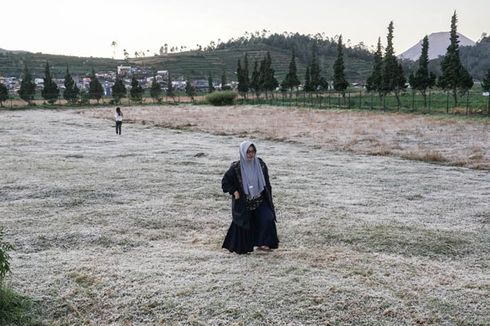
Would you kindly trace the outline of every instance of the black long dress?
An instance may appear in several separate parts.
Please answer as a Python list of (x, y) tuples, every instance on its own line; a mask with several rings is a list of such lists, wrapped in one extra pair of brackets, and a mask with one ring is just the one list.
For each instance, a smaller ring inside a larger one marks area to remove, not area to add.
[[(232, 221), (225, 238), (222, 247), (238, 254), (245, 254), (253, 251), (255, 246), (267, 246), (273, 249), (278, 248), (279, 241), (275, 224), (276, 218), (275, 211), (272, 199), (272, 191), (269, 179), (268, 170), (266, 164), (259, 158), (266, 183), (266, 186), (263, 192), (263, 201), (256, 209), (251, 210), (247, 207), (246, 196), (243, 191), (240, 163), (239, 161), (233, 162), (228, 170), (225, 174), (222, 180), (222, 188), (225, 193), (229, 193), (232, 197)], [(240, 194), (240, 198), (236, 201), (233, 194), (237, 190)]]

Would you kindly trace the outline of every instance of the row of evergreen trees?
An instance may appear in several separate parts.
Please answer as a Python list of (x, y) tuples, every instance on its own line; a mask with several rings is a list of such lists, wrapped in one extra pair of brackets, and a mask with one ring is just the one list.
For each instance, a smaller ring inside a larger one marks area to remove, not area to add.
[[(89, 76), (90, 80), (88, 91), (81, 91), (76, 84), (67, 67), (64, 79), (64, 90), (62, 96), (68, 103), (73, 104), (80, 102), (87, 103), (91, 98), (99, 102), (104, 94), (104, 90), (93, 69)], [(45, 68), (44, 85), (41, 91), (41, 95), (48, 103), (53, 104), (60, 98), (60, 90), (51, 75), (49, 63), (47, 62)], [(36, 93), (36, 85), (33, 81), (33, 78), (27, 66), (25, 66), (22, 80), (18, 93), (21, 99), (31, 105)], [(112, 87), (112, 94), (115, 104), (119, 103), (121, 99), (128, 96), (128, 92), (121, 77), (117, 76), (115, 83)], [(133, 77), (131, 83), (131, 87), (129, 91), (129, 95), (132, 101), (139, 102), (143, 101), (144, 90), (139, 83), (137, 79)], [(150, 96), (159, 102), (161, 101), (163, 94), (163, 90), (154, 77), (150, 92)], [(0, 84), (0, 105), (9, 98), (8, 89), (2, 84)], [(168, 96), (174, 96), (174, 91), (169, 74), (167, 93)], [(186, 89), (187, 95), (193, 95), (193, 88), (189, 85)]]
[[(419, 91), (424, 98), (425, 105), (427, 105), (427, 91), (436, 86), (451, 92), (456, 106), (458, 102), (458, 93), (464, 93), (473, 87), (474, 82), (471, 76), (461, 63), (459, 52), (457, 29), (457, 16), (455, 11), (451, 20), (450, 44), (444, 57), (441, 63), (441, 68), (442, 74), (437, 78), (435, 74), (429, 71), (429, 62), (428, 53), (429, 45), (427, 35), (423, 39), (421, 56), (418, 61), (419, 66), (417, 70), (409, 75), (409, 83), (414, 91)], [(366, 87), (368, 91), (377, 92), (381, 98), (390, 93), (394, 93), (398, 102), (398, 106), (400, 106), (400, 100), (399, 95), (406, 87), (406, 80), (401, 63), (397, 59), (394, 54), (393, 43), (393, 22), (390, 22), (388, 29), (387, 44), (383, 58), (381, 41), (378, 38), (377, 50), (374, 55), (374, 61), (372, 74), (367, 78)], [(482, 85), (484, 89), (489, 89), (490, 69)]]
[[(417, 70), (410, 74), (408, 81), (414, 91), (419, 91), (423, 96), (426, 104), (427, 91), (436, 86), (452, 92), (455, 105), (458, 101), (458, 93), (464, 93), (473, 87), (473, 79), (466, 69), (462, 65), (459, 53), (456, 11), (451, 20), (450, 44), (444, 57), (441, 62), (442, 75), (437, 78), (435, 74), (429, 71), (428, 45), (428, 36), (423, 37), (422, 52), (418, 62), (419, 66)], [(387, 44), (383, 57), (381, 41), (379, 37), (373, 63), (373, 70), (366, 82), (366, 87), (369, 92), (377, 92), (381, 98), (390, 93), (394, 94), (400, 107), (400, 93), (405, 90), (407, 84), (401, 63), (394, 54), (393, 39), (393, 21), (388, 26)], [(272, 67), (272, 59), (268, 51), (265, 56), (260, 62), (256, 61), (250, 78), (248, 57), (246, 53), (243, 60), (238, 60), (237, 68), (238, 90), (245, 99), (249, 91), (259, 96), (263, 92), (266, 98), (279, 86)], [(80, 100), (85, 101), (92, 99), (99, 101), (104, 93), (102, 86), (97, 79), (93, 68), (90, 77), (91, 81), (87, 92), (80, 92), (67, 68), (65, 76), (63, 98), (72, 104)], [(326, 79), (322, 76), (318, 60), (318, 50), (316, 43), (312, 43), (311, 60), (306, 69), (303, 86), (303, 90), (307, 92), (315, 92), (328, 89), (329, 85)], [(344, 74), (343, 44), (341, 35), (337, 43), (337, 57), (333, 66), (333, 79), (332, 88), (343, 94), (349, 85)], [(59, 97), (60, 91), (51, 76), (49, 64), (46, 62), (44, 82), (44, 87), (41, 93), (43, 98), (49, 103), (54, 103)], [(280, 85), (282, 91), (297, 89), (301, 83), (297, 75), (296, 60), (296, 55), (293, 50), (288, 72)], [(31, 75), (25, 65), (24, 74), (19, 92), (20, 97), (30, 104), (34, 98), (35, 88)], [(119, 103), (122, 98), (127, 97), (127, 91), (119, 75), (112, 89), (112, 94), (115, 103)], [(142, 102), (144, 91), (134, 77), (131, 83), (130, 97), (133, 101)], [(150, 90), (150, 96), (160, 103), (164, 92), (154, 77)], [(173, 98), (174, 92), (170, 76), (168, 75), (166, 95)], [(483, 90), (490, 91), (490, 69), (482, 83)], [(8, 98), (8, 93), (4, 85), (0, 85), (0, 104)], [(195, 94), (195, 89), (188, 80), (186, 86), (186, 94), (192, 98)], [(226, 75), (222, 75), (222, 90), (227, 88)], [(212, 79), (209, 75), (209, 93), (214, 90)]]
[[(237, 65), (238, 90), (242, 96), (246, 98), (248, 92), (251, 91), (255, 93), (257, 97), (262, 93), (265, 93), (265, 97), (268, 98), (268, 94), (273, 92), (279, 85), (278, 81), (274, 76), (274, 70), (272, 67), (272, 61), (269, 51), (266, 55), (259, 63), (256, 59), (251, 77), (249, 77), (249, 69), (248, 56), (246, 53), (243, 62), (239, 59)], [(328, 90), (329, 84), (325, 77), (321, 76), (321, 71), (318, 59), (318, 50), (315, 42), (312, 46), (311, 62), (307, 65), (303, 86), (303, 90), (307, 92), (317, 92), (323, 90)], [(337, 57), (333, 66), (334, 73), (333, 80), (333, 88), (337, 91), (344, 93), (349, 85), (345, 77), (345, 69), (343, 55), (343, 51), (342, 36), (340, 36), (338, 41), (337, 50)], [(298, 88), (301, 83), (297, 75), (296, 58), (295, 52), (293, 51), (291, 60), (289, 66), (288, 72), (280, 85), (282, 91), (293, 90)]]

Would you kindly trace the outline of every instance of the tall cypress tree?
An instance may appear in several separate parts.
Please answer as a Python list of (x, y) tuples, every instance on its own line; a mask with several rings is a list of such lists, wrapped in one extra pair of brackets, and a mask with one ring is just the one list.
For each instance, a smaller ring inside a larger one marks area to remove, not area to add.
[(312, 85), (311, 87), (310, 71), (310, 67), (308, 66), (306, 67), (305, 78), (304, 86), (303, 90), (306, 92), (312, 92), (313, 90)]
[(8, 100), (9, 99), (9, 95), (7, 87), (2, 83), (0, 83), (0, 107), (3, 107), (3, 102)]
[(51, 104), (55, 103), (55, 102), (58, 98), (59, 94), (59, 90), (57, 85), (56, 84), (53, 80), (51, 75), (49, 63), (47, 61), (46, 64), (45, 69), (44, 86), (41, 92), (42, 97)]
[(333, 80), (333, 85), (335, 90), (342, 93), (343, 96), (345, 96), (345, 91), (349, 84), (345, 78), (345, 74), (344, 72), (345, 68), (344, 63), (343, 54), (342, 35), (340, 35), (337, 46), (337, 57), (334, 63), (333, 68), (334, 73)]
[(127, 91), (122, 79), (118, 74), (116, 78), (114, 85), (112, 87), (112, 96), (114, 100), (115, 103), (118, 104), (120, 103), (121, 99), (127, 96)]
[(469, 90), (473, 85), (473, 81), (467, 70), (462, 66), (459, 53), (459, 43), (457, 31), (457, 16), (455, 11), (451, 20), (450, 44), (444, 57), (441, 62), (441, 66), (442, 74), (439, 79), (438, 85), (445, 90), (452, 90), (453, 98), (456, 106), (458, 102), (458, 95), (457, 93), (458, 89), (463, 92)]
[[(490, 92), (490, 68), (483, 79), (482, 83), (482, 87), (483, 91), (488, 92), (486, 93)], [(487, 114), (490, 114), (490, 95), (488, 96), (487, 97), (488, 101), (487, 106)]]
[(195, 90), (194, 86), (191, 83), (187, 78), (185, 89), (185, 91), (186, 95), (190, 97), (192, 102), (194, 102)]
[(278, 82), (274, 75), (275, 73), (274, 69), (272, 67), (272, 61), (269, 50), (266, 54), (266, 56), (263, 61), (263, 68), (261, 64), (261, 75), (262, 73), (261, 83), (262, 87), (266, 93), (266, 99), (267, 97), (267, 93), (271, 91), (271, 95), (273, 98), (273, 92), (278, 86)]
[(378, 38), (377, 49), (375, 53), (374, 52), (373, 70), (371, 74), (368, 78), (366, 82), (366, 88), (368, 92), (374, 91), (379, 93), (380, 97), (382, 94), (382, 84), (383, 64), (382, 47), (380, 38)]
[(427, 106), (427, 99), (426, 92), (428, 88), (432, 88), (435, 84), (436, 77), (434, 73), (429, 72), (428, 66), (429, 60), (428, 53), (429, 45), (428, 36), (426, 35), (423, 40), (422, 45), (422, 50), (421, 55), (418, 61), (419, 63), (419, 67), (417, 71), (411, 74), (409, 78), (409, 82), (413, 90), (418, 90), (423, 95), (424, 101), (424, 106)]
[(151, 96), (153, 100), (157, 101), (157, 103), (161, 103), (162, 97), (162, 91), (160, 83), (156, 81), (156, 76), (154, 76), (150, 88), (150, 96)]
[(312, 46), (312, 57), (310, 65), (310, 84), (311, 90), (316, 92), (319, 88), (321, 83), (320, 69), (318, 61), (317, 52), (317, 45), (315, 41)]
[(36, 87), (36, 86), (32, 79), (32, 76), (29, 70), (26, 65), (24, 65), (24, 69), (23, 76), (18, 94), (19, 94), (20, 98), (28, 103), (28, 105), (31, 105), (35, 95)]
[(249, 67), (248, 57), (248, 53), (246, 53), (244, 58), (244, 62), (242, 72), (242, 77), (244, 85), (244, 90), (246, 94), (249, 92), (250, 86)]
[(482, 89), (487, 92), (490, 92), (490, 69), (489, 69), (486, 74), (484, 78), (483, 77), (482, 85)]
[(252, 73), (252, 76), (250, 84), (250, 88), (255, 92), (257, 98), (260, 94), (260, 75), (259, 64), (257, 60), (255, 60), (254, 65), (254, 69)]
[(223, 72), (221, 76), (221, 90), (229, 90), (230, 88), (230, 86), (228, 86), (227, 78), (226, 76), (226, 72), (224, 69)]
[(394, 53), (393, 40), (393, 22), (391, 21), (388, 27), (387, 44), (383, 65), (382, 83), (382, 87), (384, 95), (385, 95), (393, 91), (397, 100), (398, 108), (402, 105), (399, 96), (400, 91), (405, 88), (405, 80), (402, 67), (399, 63)]
[(242, 60), (238, 59), (237, 67), (238, 89), (238, 90), (242, 95), (245, 99), (249, 89), (249, 85), (250, 81), (249, 81), (248, 60), (248, 55), (246, 54), (245, 53), (244, 62), (242, 66), (241, 61)]
[(139, 103), (142, 102), (144, 91), (142, 87), (140, 85), (138, 81), (135, 77), (132, 77), (130, 93), (131, 100)]
[(95, 71), (92, 67), (92, 73), (91, 71), (90, 78), (91, 80), (89, 84), (89, 98), (97, 100), (97, 104), (99, 101), (102, 97), (104, 93), (103, 88), (101, 84), (98, 80), (95, 73)]
[(167, 87), (166, 94), (168, 97), (172, 97), (172, 98), (175, 102), (175, 94), (170, 73), (168, 73), (167, 78)]
[(68, 67), (67, 65), (66, 72), (64, 79), (64, 83), (65, 89), (63, 93), (63, 98), (68, 102), (73, 104), (77, 101), (79, 94), (80, 91), (73, 79), (69, 71)]
[(213, 75), (209, 74), (208, 79), (208, 93), (212, 93), (215, 90), (212, 76)]
[(289, 64), (289, 67), (287, 75), (286, 75), (284, 80), (282, 83), (282, 87), (291, 91), (300, 85), (300, 82), (297, 76), (297, 68), (295, 60), (295, 55), (294, 51), (293, 51), (291, 60)]
[(260, 62), (259, 71), (258, 85), (258, 89), (265, 92), (266, 99), (267, 99), (268, 93), (266, 89), (265, 90), (265, 86), (267, 75), (267, 64), (265, 56)]

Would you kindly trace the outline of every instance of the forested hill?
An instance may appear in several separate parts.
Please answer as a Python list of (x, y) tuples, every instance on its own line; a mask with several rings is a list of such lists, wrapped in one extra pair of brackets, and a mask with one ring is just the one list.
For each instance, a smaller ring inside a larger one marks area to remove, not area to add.
[[(184, 75), (192, 78), (207, 77), (210, 73), (216, 78), (226, 71), (229, 79), (236, 80), (235, 73), (238, 59), (243, 59), (246, 52), (248, 56), (250, 74), (253, 69), (255, 60), (260, 61), (269, 51), (272, 58), (272, 64), (278, 80), (282, 80), (287, 72), (293, 51), (297, 57), (296, 61), (298, 70), (298, 76), (303, 79), (307, 65), (311, 60), (313, 44), (316, 44), (321, 74), (330, 80), (333, 75), (333, 64), (336, 58), (337, 44), (333, 39), (325, 38), (319, 35), (314, 36), (288, 33), (281, 34), (261, 35), (257, 34), (248, 35), (215, 45), (212, 43), (206, 47), (191, 51), (129, 60), (141, 64), (145, 64), (176, 72), (179, 75)], [(344, 56), (347, 78), (352, 82), (361, 82), (366, 79), (372, 68), (372, 54), (362, 45), (344, 49)]]
[(26, 64), (34, 77), (44, 77), (44, 73), (46, 62), (49, 62), (51, 71), (55, 78), (63, 78), (68, 67), (71, 73), (75, 75), (87, 75), (93, 68), (97, 71), (115, 71), (118, 64), (124, 64), (124, 60), (115, 60), (108, 58), (103, 58), (83, 57), (34, 53), (23, 51), (10, 51), (4, 50), (0, 52), (0, 76), (6, 76), (21, 77)]
[[(298, 77), (303, 80), (306, 66), (310, 61), (314, 44), (316, 44), (321, 73), (327, 80), (331, 80), (333, 75), (333, 64), (336, 58), (336, 39), (325, 37), (319, 34), (313, 36), (294, 33), (274, 34), (268, 35), (264, 33), (254, 32), (241, 37), (216, 44), (212, 42), (207, 46), (183, 52), (162, 53), (158, 55), (118, 60), (107, 58), (93, 58), (33, 53), (22, 51), (0, 51), (0, 75), (20, 77), (25, 63), (36, 77), (43, 77), (46, 61), (49, 61), (53, 75), (57, 78), (63, 78), (67, 65), (73, 75), (86, 75), (94, 68), (96, 72), (109, 71), (115, 71), (117, 65), (138, 65), (147, 71), (158, 70), (168, 70), (174, 78), (199, 79), (212, 75), (217, 82), (225, 71), (229, 80), (236, 80), (237, 61), (247, 53), (249, 62), (249, 70), (251, 74), (255, 60), (260, 61), (269, 51), (272, 58), (272, 65), (275, 70), (277, 79), (281, 81), (286, 74), (293, 50), (297, 58)], [(347, 46), (344, 50), (345, 72), (348, 81), (364, 83), (372, 69), (373, 55), (362, 43), (354, 46)], [(462, 63), (476, 80), (480, 80), (490, 67), (490, 37), (484, 37), (472, 47), (461, 47), (460, 51)], [(433, 71), (440, 74), (440, 59), (431, 60), (430, 66)], [(416, 63), (405, 61), (404, 65), (406, 76), (416, 67)]]
[[(52, 73), (58, 78), (63, 78), (67, 65), (73, 74), (80, 75), (89, 73), (93, 67), (97, 71), (115, 70), (118, 64), (127, 64), (138, 65), (144, 68), (158, 70), (168, 70), (177, 78), (181, 76), (185, 78), (206, 78), (211, 74), (217, 81), (224, 71), (230, 80), (236, 80), (235, 73), (238, 61), (248, 52), (250, 74), (255, 60), (260, 61), (266, 53), (270, 52), (277, 79), (281, 80), (286, 75), (293, 49), (297, 58), (298, 76), (302, 79), (311, 57), (313, 44), (317, 44), (319, 64), (323, 74), (327, 79), (331, 79), (333, 74), (332, 66), (336, 57), (336, 44), (335, 40), (322, 37), (318, 35), (314, 36), (297, 34), (274, 34), (266, 36), (256, 33), (216, 44), (212, 43), (208, 46), (184, 52), (164, 53), (158, 55), (118, 60), (106, 58), (92, 58), (56, 55), (18, 51), (0, 51), (0, 75), (20, 77), (25, 63), (29, 68), (35, 77), (43, 77), (46, 60), (52, 67)], [(346, 75), (350, 82), (365, 80), (371, 69), (372, 54), (361, 45), (344, 49), (344, 57), (346, 65)]]

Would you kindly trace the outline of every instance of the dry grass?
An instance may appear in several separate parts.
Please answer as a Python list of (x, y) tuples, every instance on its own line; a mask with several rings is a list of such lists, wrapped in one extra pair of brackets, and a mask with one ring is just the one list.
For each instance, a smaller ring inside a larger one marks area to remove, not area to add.
[[(490, 145), (488, 121), (475, 122), (408, 114), (390, 114), (375, 112), (323, 111), (319, 110), (252, 106), (222, 107), (194, 106), (157, 106), (153, 107), (130, 107), (124, 109), (128, 122), (151, 124), (167, 127), (200, 131), (221, 135), (239, 135), (243, 137), (256, 137), (270, 140), (291, 141), (311, 146), (319, 146), (328, 150), (345, 150), (360, 154), (394, 156), (448, 165), (463, 166), (470, 168), (490, 169)], [(108, 118), (112, 119), (112, 109), (94, 109), (79, 111), (86, 116)], [(476, 147), (478, 152), (471, 151)]]
[[(436, 151), (420, 151), (416, 152), (410, 152), (407, 154), (403, 154), (402, 157), (408, 159), (413, 160), (417, 160), (427, 162), (441, 163), (449, 161), (442, 155), (442, 154)], [(454, 163), (453, 161), (453, 165), (464, 166), (464, 163), (463, 165), (459, 164), (454, 164), (455, 162)]]
[[(171, 108), (124, 109), (125, 116), (139, 121), (135, 114), (145, 114), (142, 119), (152, 123), (123, 125), (123, 136), (115, 136), (112, 121), (91, 118), (66, 111), (0, 111), (0, 223), (7, 228), (7, 240), (18, 247), (12, 254), (12, 275), (9, 281), (15, 290), (32, 298), (38, 308), (40, 324), (49, 325), (372, 325), (454, 324), (461, 325), (489, 324), (490, 298), (490, 210), (488, 204), (490, 177), (489, 172), (383, 156), (359, 155), (355, 151), (360, 143), (352, 143), (355, 152), (330, 151), (353, 140), (331, 121), (350, 121), (359, 138), (363, 129), (351, 114), (326, 114), (300, 110), (282, 113), (303, 119), (290, 139), (283, 130), (288, 125), (272, 110), (265, 112), (277, 137), (284, 137), (285, 141), (257, 139), (258, 153), (268, 164), (277, 208), (280, 248), (272, 253), (239, 256), (223, 251), (220, 247), (230, 221), (229, 198), (221, 192), (220, 181), (223, 173), (236, 158), (241, 137), (231, 135), (235, 127), (222, 121), (212, 122), (211, 116), (238, 118), (234, 109), (184, 108), (181, 117)], [(239, 120), (244, 124), (237, 133), (257, 137), (266, 136), (256, 125), (246, 130), (244, 118)], [(387, 123), (375, 131), (393, 135), (393, 117), (379, 116)], [(450, 126), (478, 131), (479, 125), (441, 122), (445, 131)], [(338, 133), (320, 132), (317, 125), (321, 119)], [(487, 143), (467, 147), (473, 153), (486, 153)], [(377, 142), (374, 131), (366, 135), (375, 146), (389, 146), (385, 140)], [(212, 134), (188, 130), (211, 128), (199, 119), (218, 127)], [(159, 110), (169, 114), (159, 122), (150, 116)], [(178, 129), (155, 127), (156, 123), (183, 126)], [(375, 120), (366, 113), (364, 124)], [(109, 118), (112, 109), (99, 112)], [(393, 148), (405, 146), (399, 141)]]

